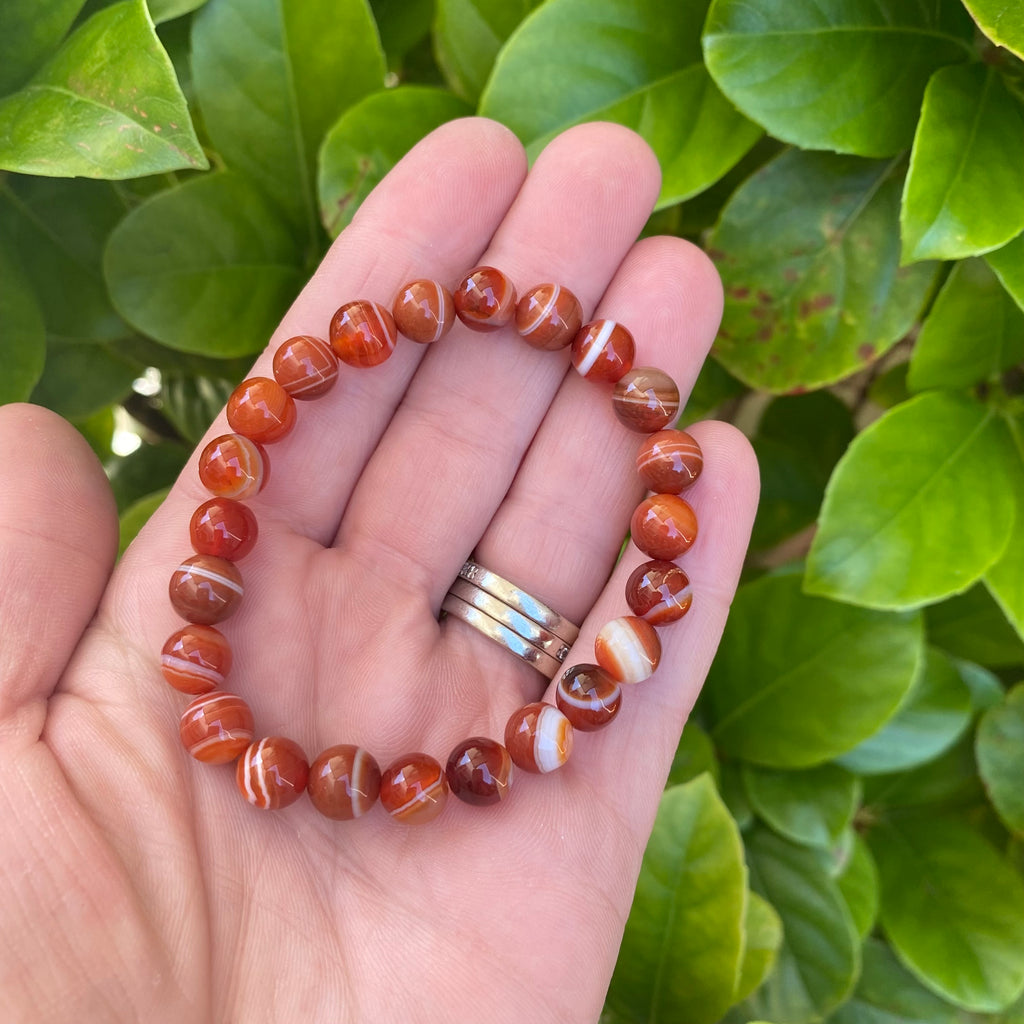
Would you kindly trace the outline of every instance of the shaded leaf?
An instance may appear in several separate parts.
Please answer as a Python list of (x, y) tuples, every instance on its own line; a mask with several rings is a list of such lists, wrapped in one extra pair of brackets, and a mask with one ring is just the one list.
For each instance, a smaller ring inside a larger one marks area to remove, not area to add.
[(891, 774), (866, 777), (864, 781), (864, 801), (871, 815), (877, 815), (880, 810), (901, 810), (926, 808), (933, 812), (937, 809), (958, 809), (976, 804), (984, 799), (973, 752), (973, 739), (968, 734), (937, 758), (918, 767)]
[(978, 769), (991, 801), (1001, 820), (1011, 832), (1024, 837), (1024, 709), (1024, 684), (1019, 684), (1009, 691), (1002, 703), (986, 711), (979, 722), (975, 747)]
[(58, 45), (71, 26), (84, 0), (6, 0), (0, 7), (0, 95), (7, 94), (23, 83)]
[(1024, 10), (1012, 0), (964, 0), (965, 6), (985, 34), (994, 42), (1009, 49), (1019, 57), (1024, 58)]
[(1004, 246), (985, 255), (985, 259), (994, 271), (1006, 290), (1014, 299), (1019, 307), (1024, 308), (1024, 233)]
[(998, 667), (1024, 664), (1024, 643), (1008, 622), (1003, 612), (983, 586), (976, 586), (964, 593), (925, 610), (929, 641), (954, 655), (985, 666)]
[(435, 11), (435, 0), (371, 0), (371, 8), (382, 46), (387, 58), (388, 68), (400, 69), (404, 56), (430, 33)]
[(739, 980), (734, 996), (735, 1001), (746, 999), (762, 984), (774, 966), (783, 940), (782, 920), (771, 904), (756, 892), (748, 892), (747, 897), (746, 914), (744, 924), (745, 939)]
[(181, 16), (197, 9), (208, 0), (147, 0), (149, 10), (154, 22), (158, 24)]
[(44, 406), (69, 419), (83, 418), (123, 399), (130, 391), (132, 382), (139, 372), (139, 367), (126, 359), (119, 351), (107, 345), (64, 344), (51, 341), (47, 348), (44, 371), (31, 395), (31, 401)]
[(687, 722), (684, 728), (675, 754), (666, 785), (671, 786), (687, 782), (706, 772), (717, 782), (719, 775), (719, 768), (713, 745), (706, 732), (693, 720)]
[(1024, 422), (1007, 415), (1006, 422), (1014, 439), (1014, 450), (1008, 457), (1005, 479), (1008, 483), (1007, 489), (1014, 497), (1016, 508), (1015, 529), (1011, 532), (1010, 540), (999, 559), (985, 572), (984, 581), (989, 591), (1019, 635), (1024, 637)]
[(1003, 686), (996, 675), (979, 665), (960, 659), (954, 659), (954, 664), (971, 697), (972, 709), (977, 715), (1002, 702), (1004, 694)]
[(728, 760), (719, 764), (719, 788), (722, 799), (740, 830), (746, 830), (755, 820), (745, 792), (742, 776), (742, 767), (740, 762)]
[(836, 878), (839, 890), (850, 912), (857, 932), (862, 939), (869, 935), (877, 919), (879, 899), (879, 884), (877, 868), (866, 842), (859, 834), (854, 833), (850, 856), (844, 868)]
[(169, 492), (169, 487), (154, 492), (139, 499), (130, 505), (121, 515), (119, 519), (119, 541), (118, 558), (122, 556), (132, 541), (151, 516), (160, 506)]
[(708, 417), (724, 403), (743, 394), (746, 389), (742, 383), (732, 376), (715, 360), (709, 357), (704, 362), (688, 398), (679, 423), (683, 427)]
[(174, 482), (192, 453), (191, 447), (167, 442), (156, 444), (145, 444), (129, 455), (115, 460), (108, 468), (108, 473), (119, 511), (122, 515), (136, 502), (157, 491), (168, 489)]
[(3, 372), (0, 376), (0, 404), (27, 400), (42, 374), (46, 355), (46, 343), (43, 319), (36, 297), (26, 277), (21, 270), (15, 250), (0, 236), (0, 322), (3, 339)]
[(901, 362), (890, 367), (872, 380), (868, 392), (869, 399), (883, 409), (888, 409), (905, 401), (911, 396), (907, 386), (909, 363)]
[(161, 390), (161, 411), (186, 441), (197, 444), (226, 403), (237, 382), (229, 380), (181, 374), (165, 374)]

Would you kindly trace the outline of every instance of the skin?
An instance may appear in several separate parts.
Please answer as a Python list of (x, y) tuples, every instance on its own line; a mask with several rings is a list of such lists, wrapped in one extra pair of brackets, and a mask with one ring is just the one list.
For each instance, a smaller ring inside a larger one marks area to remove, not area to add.
[[(177, 723), (186, 699), (162, 681), (157, 652), (179, 623), (166, 597), (167, 578), (188, 550), (188, 516), (205, 497), (192, 462), (115, 570), (117, 514), (103, 471), (75, 429), (42, 408), (0, 407), (0, 566), (0, 757), (0, 1015), (5, 1021), (290, 1022), (593, 1022), (600, 1013), (645, 846), (678, 737), (713, 656), (741, 566), (756, 502), (757, 468), (746, 440), (728, 424), (704, 423), (691, 428), (705, 451), (705, 473), (687, 495), (700, 519), (700, 538), (682, 562), (694, 585), (694, 606), (684, 621), (660, 630), (665, 654), (655, 677), (627, 691), (616, 723), (600, 733), (579, 734), (570, 764), (548, 777), (518, 773), (508, 801), (482, 809), (451, 799), (441, 818), (420, 828), (395, 823), (378, 807), (356, 823), (329, 822), (304, 800), (281, 812), (256, 811), (236, 791), (233, 768), (199, 765), (179, 745)], [(436, 621), (444, 594), (468, 552), (584, 626), (569, 662), (592, 661), (594, 635), (606, 620), (626, 613), (623, 581), (644, 556), (631, 546), (615, 565), (625, 525), (642, 492), (632, 462), (641, 437), (623, 430), (610, 411), (607, 388), (565, 372), (568, 354), (532, 351), (513, 332), (481, 336), (459, 327), (432, 348), (402, 341), (390, 361), (369, 371), (346, 368), (329, 397), (300, 404), (298, 428), (270, 450), (271, 484), (250, 503), (261, 525), (257, 548), (240, 565), (247, 589), (240, 611), (222, 626), (236, 655), (228, 686), (250, 702), (259, 734), (289, 735), (311, 756), (338, 741), (366, 745), (384, 765), (408, 750), (426, 750), (443, 762), (456, 741), (476, 733), (500, 738), (511, 710), (545, 692), (542, 677), (459, 621)], [(290, 310), (253, 370), (269, 377), (273, 351), (287, 336), (324, 333), (335, 307), (356, 296), (388, 302), (404, 280), (429, 275), (450, 283), (478, 262), (500, 266), (522, 287), (553, 279), (574, 289), (586, 314), (622, 320), (638, 340), (638, 364), (661, 366), (688, 392), (718, 328), (722, 288), (703, 253), (675, 237), (636, 240), (659, 191), (658, 163), (641, 139), (616, 125), (592, 124), (571, 129), (551, 143), (530, 171), (516, 138), (495, 123), (470, 118), (444, 126), (416, 147), (369, 198)], [(222, 414), (208, 436), (227, 432)]]

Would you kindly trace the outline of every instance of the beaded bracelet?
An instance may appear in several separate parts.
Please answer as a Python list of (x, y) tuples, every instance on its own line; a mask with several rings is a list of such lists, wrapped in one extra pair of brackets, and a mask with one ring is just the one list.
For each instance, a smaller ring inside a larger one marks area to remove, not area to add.
[[(528, 772), (547, 773), (565, 764), (572, 750), (574, 730), (589, 732), (610, 724), (620, 710), (623, 684), (647, 679), (659, 665), (661, 646), (655, 627), (677, 620), (689, 610), (692, 598), (688, 576), (672, 561), (692, 546), (698, 530), (693, 508), (678, 495), (695, 481), (704, 464), (700, 447), (688, 433), (667, 428), (679, 411), (679, 390), (669, 376), (656, 368), (633, 368), (635, 343), (628, 329), (606, 318), (583, 325), (580, 302), (568, 289), (552, 284), (539, 284), (518, 301), (511, 280), (500, 271), (484, 265), (468, 273), (453, 294), (435, 280), (413, 280), (398, 291), (390, 311), (376, 302), (360, 299), (341, 306), (330, 321), (330, 343), (306, 334), (285, 340), (273, 357), (273, 379), (255, 376), (240, 383), (227, 402), (227, 420), (233, 432), (211, 440), (199, 458), (199, 477), (214, 497), (195, 509), (188, 532), (196, 555), (183, 561), (170, 578), (171, 605), (189, 623), (166, 640), (161, 657), (162, 673), (173, 688), (195, 697), (179, 721), (182, 744), (195, 759), (215, 765), (237, 761), (237, 786), (249, 802), (264, 810), (286, 807), (307, 791), (316, 809), (330, 819), (347, 820), (361, 816), (379, 799), (392, 818), (425, 823), (441, 813), (449, 791), (469, 804), (493, 804), (507, 795), (515, 766)], [(473, 736), (454, 747), (445, 764), (419, 751), (398, 758), (382, 772), (367, 750), (348, 744), (331, 746), (309, 764), (301, 748), (287, 737), (271, 736), (254, 741), (254, 718), (244, 699), (223, 689), (233, 656), (226, 637), (212, 626), (233, 613), (244, 593), (236, 562), (253, 550), (259, 532), (255, 515), (241, 500), (256, 496), (269, 481), (269, 460), (263, 446), (283, 439), (296, 424), (296, 401), (324, 397), (338, 380), (338, 359), (353, 367), (371, 367), (386, 361), (396, 346), (398, 333), (424, 345), (441, 340), (457, 319), (475, 331), (496, 331), (514, 320), (520, 336), (537, 349), (556, 350), (571, 346), (573, 367), (588, 380), (613, 384), (613, 410), (628, 429), (648, 435), (635, 458), (640, 478), (653, 493), (633, 512), (630, 527), (634, 544), (652, 558), (632, 572), (624, 589), (632, 614), (608, 621), (596, 635), (594, 664), (572, 665), (560, 677), (554, 703), (532, 702), (515, 710), (507, 722), (503, 744), (485, 737)]]

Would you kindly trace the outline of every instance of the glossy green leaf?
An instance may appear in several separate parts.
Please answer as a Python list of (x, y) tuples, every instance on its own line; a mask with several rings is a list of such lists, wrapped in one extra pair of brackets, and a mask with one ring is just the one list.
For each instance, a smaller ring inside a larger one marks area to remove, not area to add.
[(893, 713), (911, 685), (922, 650), (922, 622), (918, 615), (881, 613), (808, 596), (802, 592), (799, 575), (767, 576), (738, 589), (722, 642), (709, 675), (705, 695), (712, 718), (711, 736), (718, 747), (730, 755), (771, 767), (790, 768), (809, 767), (840, 755), (874, 733)]
[(828, 876), (813, 850), (790, 843), (763, 829), (748, 837), (747, 850), (752, 889), (768, 900), (781, 917), (784, 937), (774, 971), (746, 1006), (767, 1020), (797, 1024), (817, 1020), (842, 1003), (852, 989), (860, 970), (860, 946), (851, 917), (833, 879)]
[(954, 664), (971, 697), (972, 707), (975, 714), (980, 714), (1001, 703), (1004, 695), (1004, 689), (998, 677), (993, 673), (979, 665), (960, 659), (954, 659)]
[(985, 1013), (1000, 1010), (1020, 995), (1024, 985), (1024, 881), (989, 844), (959, 819), (907, 814), (879, 825), (867, 836), (879, 870), (881, 885), (880, 920), (899, 958), (929, 988), (963, 1008)]
[(1024, 358), (1024, 311), (1016, 305), (983, 259), (965, 259), (956, 264), (936, 299), (914, 347), (907, 382), (912, 391), (940, 388), (961, 389), (998, 376), (1002, 371)]
[(741, 963), (745, 912), (746, 870), (738, 831), (708, 774), (670, 789), (663, 795), (653, 831), (645, 852), (635, 895), (607, 999), (609, 1005), (622, 1019), (632, 1021), (685, 1020), (690, 1024), (714, 1024), (732, 1002)]
[(475, 103), (483, 89), (501, 47), (515, 28), (541, 0), (437, 0), (433, 36), (436, 57), (447, 82), (455, 92), (467, 100)]
[(826, 492), (819, 527), (808, 557), (806, 585), (807, 591), (876, 608), (908, 608), (931, 602), (965, 589), (999, 558), (1008, 542), (1015, 515), (1015, 500), (1003, 485), (1013, 446), (1004, 422), (987, 407), (966, 398), (942, 392), (927, 392), (887, 412), (859, 435), (837, 467)]
[(746, 914), (744, 924), (745, 939), (739, 979), (734, 996), (735, 1001), (746, 999), (762, 984), (774, 967), (783, 939), (782, 921), (771, 904), (757, 893), (752, 891), (747, 894)]
[(149, 10), (153, 20), (157, 24), (180, 17), (201, 7), (208, 0), (147, 0)]
[(864, 802), (870, 818), (878, 815), (881, 810), (901, 810), (927, 808), (931, 813), (938, 809), (963, 809), (983, 802), (984, 794), (978, 777), (971, 735), (966, 735), (939, 757), (918, 767), (892, 774), (864, 777)]
[(84, 0), (5, 0), (0, 6), (0, 95), (5, 95), (24, 83), (61, 41), (81, 8)]
[(719, 775), (719, 768), (713, 745), (706, 732), (695, 721), (688, 721), (684, 728), (675, 754), (666, 785), (671, 786), (687, 782), (706, 772), (717, 782)]
[(877, 919), (879, 896), (879, 883), (877, 869), (867, 844), (859, 834), (854, 833), (849, 859), (836, 879), (839, 890), (849, 910), (857, 932), (862, 939), (869, 935)]
[(170, 488), (164, 488), (139, 499), (127, 508), (121, 515), (119, 519), (119, 541), (118, 558), (122, 556), (132, 541), (153, 514), (161, 505), (169, 492)]
[(938, 648), (929, 648), (910, 691), (895, 715), (876, 733), (837, 760), (850, 771), (866, 774), (877, 774), (898, 771), (929, 761), (950, 747), (968, 727), (972, 712), (971, 694), (952, 659)]
[(1024, 683), (1009, 690), (1001, 704), (988, 710), (981, 718), (976, 736), (975, 749), (979, 772), (994, 807), (1007, 828), (1018, 835), (1024, 836)]
[(879, 939), (868, 939), (863, 948), (863, 963), (862, 972), (853, 996), (828, 1019), (827, 1024), (962, 1024), (963, 1019), (958, 1010), (926, 989), (901, 965), (887, 945)]
[(735, 164), (760, 136), (760, 130), (735, 110), (714, 85), (701, 60), (699, 39), (706, 1), (666, 4), (658, 0), (548, 0), (518, 27), (500, 53), (480, 102), (480, 113), (504, 122), (523, 140), (532, 156), (564, 128), (588, 120), (608, 120), (627, 125), (643, 135), (658, 156), (662, 169), (662, 188), (659, 205), (668, 205), (703, 190)]
[(986, 254), (985, 259), (994, 271), (1006, 290), (1014, 299), (1020, 308), (1024, 309), (1024, 233), (1001, 248)]
[(208, 166), (192, 127), (187, 107), (168, 57), (157, 38), (143, 0), (126, 0), (98, 12), (78, 28), (23, 88), (0, 101), (0, 167), (29, 174), (121, 179), (181, 168)]
[(315, 159), (325, 133), (338, 116), (359, 98), (382, 87), (386, 64), (367, 0), (219, 0), (204, 7), (195, 18), (192, 39), (192, 62), (195, 88), (207, 130), (230, 168), (244, 172), (271, 195), (312, 240), (316, 236)]
[(0, 236), (0, 327), (2, 338), (4, 371), (0, 376), (0, 404), (27, 400), (42, 373), (46, 354), (46, 342), (43, 318), (38, 302), (26, 275), (22, 272), (15, 249)]
[(974, 18), (981, 30), (994, 42), (1009, 49), (1019, 57), (1024, 58), (1024, 9), (1014, 0), (964, 0), (965, 6)]
[(292, 234), (262, 194), (240, 175), (219, 171), (158, 195), (129, 214), (112, 234), (107, 249), (104, 268), (113, 301), (124, 318), (167, 346), (189, 352), (224, 357), (259, 351), (304, 281)]
[(68, 419), (84, 418), (122, 399), (130, 392), (132, 382), (139, 372), (139, 367), (126, 359), (113, 347), (103, 345), (65, 344), (52, 341), (48, 344), (43, 373), (31, 395), (31, 401), (51, 409)]
[(978, 585), (963, 594), (926, 609), (927, 632), (930, 642), (963, 659), (994, 668), (1024, 664), (1024, 644), (984, 586)]
[(1024, 421), (1009, 416), (1006, 421), (1014, 440), (1014, 453), (1008, 458), (1006, 472), (1007, 488), (1014, 497), (1017, 511), (1015, 525), (1008, 544), (1000, 557), (985, 573), (984, 580), (987, 588), (1019, 635), (1024, 638)]
[(733, 194), (707, 244), (720, 271), (725, 289), (725, 310), (714, 353), (730, 372), (752, 386), (775, 392), (817, 388), (848, 376), (886, 351), (913, 326), (932, 287), (938, 266), (927, 264), (899, 268), (898, 210), (903, 161), (885, 162), (789, 150), (763, 167)]
[(319, 160), (318, 192), (322, 224), (333, 238), (351, 221), (355, 212), (369, 193), (412, 146), (434, 129), (447, 121), (470, 114), (472, 110), (464, 101), (442, 89), (409, 85), (374, 93), (350, 107), (331, 128), (324, 141)]
[(706, 64), (723, 92), (745, 113), (779, 139), (810, 149), (828, 149), (865, 156), (889, 156), (910, 145), (924, 88), (933, 71), (946, 64), (961, 62), (970, 57), (971, 24), (955, 0), (929, 4), (903, 2), (880, 4), (870, 0), (788, 0), (784, 3), (750, 3), (745, 0), (714, 0), (703, 35)]
[(743, 776), (748, 799), (755, 813), (776, 832), (794, 842), (804, 845), (825, 847), (836, 841), (851, 820), (858, 803), (860, 790), (857, 777), (835, 764), (825, 764), (803, 771), (787, 771), (744, 765)]

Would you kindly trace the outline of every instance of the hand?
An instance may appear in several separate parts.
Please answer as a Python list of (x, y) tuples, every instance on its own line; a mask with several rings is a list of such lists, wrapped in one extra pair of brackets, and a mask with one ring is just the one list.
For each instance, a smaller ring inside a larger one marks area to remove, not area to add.
[[(185, 701), (160, 676), (157, 652), (180, 623), (167, 601), (167, 578), (188, 550), (188, 516), (206, 498), (193, 461), (112, 574), (117, 524), (107, 480), (76, 431), (44, 409), (0, 407), (0, 563), (2, 567), (0, 673), (0, 1018), (6, 1021), (286, 1022), (593, 1022), (601, 1009), (647, 838), (678, 737), (713, 656), (738, 576), (756, 501), (756, 466), (745, 439), (727, 424), (703, 423), (691, 429), (705, 450), (705, 472), (691, 491), (701, 535), (682, 561), (696, 596), (688, 617), (661, 631), (664, 659), (654, 678), (628, 689), (617, 721), (599, 733), (579, 734), (570, 763), (548, 777), (518, 773), (509, 799), (495, 807), (473, 808), (452, 798), (440, 819), (420, 827), (397, 824), (379, 808), (355, 822), (327, 821), (305, 800), (277, 813), (255, 810), (236, 791), (233, 768), (201, 765), (182, 750), (176, 728)], [(424, 749), (443, 762), (456, 741), (478, 733), (501, 739), (508, 714), (544, 691), (542, 678), (460, 621), (437, 622), (441, 600), (469, 552), (584, 627), (569, 662), (592, 660), (594, 634), (606, 620), (626, 613), (623, 581), (644, 556), (631, 547), (615, 567), (628, 516), (643, 492), (632, 467), (639, 436), (623, 430), (611, 413), (608, 390), (566, 370), (567, 353), (535, 352), (509, 331), (483, 336), (459, 327), (432, 348), (402, 341), (390, 361), (369, 371), (342, 367), (340, 383), (325, 399), (300, 404), (297, 430), (270, 449), (272, 481), (251, 504), (260, 522), (259, 544), (240, 566), (247, 588), (240, 611), (222, 626), (236, 655), (228, 685), (250, 702), (260, 735), (286, 734), (312, 757), (334, 742), (359, 742), (384, 765), (404, 752)], [(688, 393), (718, 327), (722, 290), (711, 264), (696, 248), (674, 237), (635, 241), (658, 192), (658, 164), (641, 139), (612, 124), (575, 127), (552, 142), (529, 173), (518, 141), (494, 123), (472, 119), (445, 125), (413, 150), (372, 194), (284, 319), (255, 371), (269, 376), (271, 353), (289, 335), (324, 334), (335, 307), (361, 296), (387, 302), (405, 279), (428, 275), (450, 283), (478, 262), (499, 266), (522, 288), (551, 279), (573, 288), (585, 309), (626, 323), (637, 338), (639, 364), (661, 366)], [(222, 414), (209, 436), (228, 430)]]

